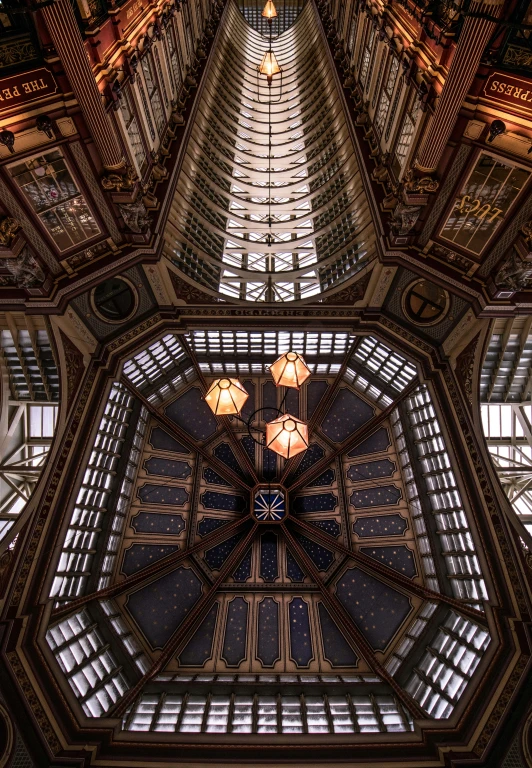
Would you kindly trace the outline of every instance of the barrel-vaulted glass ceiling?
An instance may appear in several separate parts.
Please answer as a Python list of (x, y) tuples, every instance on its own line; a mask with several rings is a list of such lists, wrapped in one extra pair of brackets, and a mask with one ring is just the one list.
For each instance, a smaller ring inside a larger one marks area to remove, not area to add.
[[(234, 2), (230, 3), (210, 60), (199, 99), (165, 235), (165, 255), (192, 281), (228, 300), (275, 302), (311, 299), (348, 282), (375, 257), (374, 229), (344, 110), (344, 105), (315, 8), (309, 2), (290, 28), (273, 41), (272, 47), (284, 73), (275, 77), (270, 91), (264, 78), (258, 79), (257, 67), (270, 43), (248, 24)], [(268, 139), (271, 125), (271, 151)]]

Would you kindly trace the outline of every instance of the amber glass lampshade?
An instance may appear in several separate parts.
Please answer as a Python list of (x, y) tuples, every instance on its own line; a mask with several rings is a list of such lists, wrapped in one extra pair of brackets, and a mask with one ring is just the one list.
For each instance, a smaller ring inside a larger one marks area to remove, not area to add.
[(261, 15), (266, 19), (270, 20), (278, 16), (274, 3), (270, 0), (267, 0)]
[(304, 382), (311, 374), (311, 373), (302, 356), (294, 352), (288, 352), (283, 355), (270, 366), (270, 372), (275, 382), (276, 386), (284, 386), (299, 389)]
[(205, 396), (205, 400), (211, 409), (215, 416), (219, 416), (234, 415), (239, 414), (249, 395), (243, 386), (238, 380), (230, 378), (222, 378), (214, 381)]
[(285, 414), (280, 417), (266, 424), (266, 446), (270, 449), (286, 459), (289, 459), (308, 448), (308, 427), (304, 422), (289, 414)]
[(269, 83), (274, 75), (281, 73), (281, 68), (279, 64), (273, 51), (269, 51), (264, 54), (260, 65), (258, 68), (259, 73), (267, 76)]

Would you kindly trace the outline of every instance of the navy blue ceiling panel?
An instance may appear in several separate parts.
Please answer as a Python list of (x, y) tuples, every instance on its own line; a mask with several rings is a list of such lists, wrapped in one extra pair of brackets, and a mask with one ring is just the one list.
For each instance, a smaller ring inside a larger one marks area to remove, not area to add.
[(347, 388), (341, 388), (336, 395), (321, 425), (321, 430), (327, 437), (335, 442), (340, 443), (344, 441), (360, 427), (372, 418), (374, 414), (374, 408), (369, 405)]
[(383, 459), (350, 466), (347, 473), (348, 478), (353, 482), (358, 482), (374, 478), (392, 477), (396, 469), (396, 464), (388, 459)]
[(138, 496), (143, 503), (158, 505), (163, 505), (184, 506), (189, 499), (189, 494), (186, 489), (178, 486), (167, 486), (147, 483), (138, 489)]
[(231, 487), (229, 482), (228, 482), (212, 469), (209, 467), (203, 468), (203, 476), (205, 480), (208, 484), (212, 484), (224, 486)]
[(173, 546), (169, 545), (160, 545), (134, 544), (125, 551), (121, 571), (128, 576), (163, 558), (179, 549), (178, 545)]
[(285, 408), (286, 412), (298, 418), (300, 417), (300, 400), (299, 391), (293, 388), (290, 388), (287, 393), (285, 404)]
[(143, 463), (147, 474), (152, 475), (166, 476), (178, 479), (186, 479), (191, 475), (192, 471), (190, 464), (185, 461), (173, 460), (161, 457), (152, 456)]
[(286, 550), (286, 565), (288, 578), (293, 582), (304, 582), (305, 575), (298, 563), (289, 550)]
[(314, 656), (313, 651), (310, 624), (308, 603), (301, 598), (297, 597), (292, 599), (289, 605), (290, 647), (290, 654), (297, 667), (307, 667)]
[(392, 515), (381, 515), (357, 518), (353, 526), (353, 530), (360, 538), (366, 538), (396, 536), (402, 536), (406, 530), (408, 526), (407, 520), (398, 514)]
[(320, 571), (325, 571), (330, 567), (334, 560), (334, 553), (320, 544), (309, 539), (305, 536), (298, 533), (295, 537), (307, 553), (313, 562)]
[(266, 582), (273, 582), (279, 576), (278, 563), (278, 546), (277, 536), (271, 532), (266, 532), (261, 536), (260, 543), (260, 575)]
[(389, 433), (387, 427), (381, 427), (348, 453), (348, 457), (356, 457), (382, 452), (387, 450), (391, 444)]
[(307, 419), (310, 419), (329, 386), (326, 381), (312, 380), (307, 385)]
[(323, 603), (319, 602), (318, 606), (324, 654), (325, 657), (333, 667), (356, 667), (359, 659), (329, 614)]
[(205, 440), (214, 434), (219, 424), (202, 396), (200, 389), (196, 387), (192, 387), (177, 399), (166, 407), (165, 412), (168, 417), (194, 438), (198, 440)]
[(250, 459), (253, 466), (255, 463), (255, 442), (251, 436), (247, 435), (239, 439), (243, 447)]
[(272, 667), (279, 658), (279, 606), (276, 600), (272, 598), (266, 597), (259, 603), (258, 610), (258, 628), (257, 657), (264, 667)]
[(309, 488), (326, 486), (330, 486), (335, 480), (336, 475), (334, 469), (328, 469), (322, 473), (313, 481), (304, 487)]
[(235, 582), (244, 582), (248, 580), (251, 576), (252, 552), (250, 548), (236, 569), (233, 574), (233, 578)]
[(197, 527), (198, 533), (202, 537), (223, 526), (232, 521), (228, 519), (205, 517), (198, 523)]
[(277, 476), (277, 454), (268, 448), (262, 447), (262, 472), (264, 480), (274, 480)]
[(179, 657), (179, 662), (181, 666), (189, 666), (200, 667), (204, 665), (208, 659), (212, 657), (212, 648), (219, 606), (218, 602), (215, 602), (209, 611), (207, 615), (182, 652)]
[(151, 430), (150, 439), (150, 443), (153, 448), (157, 450), (171, 451), (176, 453), (189, 455), (191, 451), (167, 433), (167, 432), (160, 427), (156, 427)]
[(238, 460), (229, 444), (222, 442), (215, 447), (213, 451), (214, 455), (234, 472), (245, 479), (245, 475), (242, 469), (240, 460)]
[(377, 486), (372, 488), (362, 489), (358, 491), (353, 491), (350, 497), (350, 502), (356, 509), (394, 505), (398, 503), (401, 498), (401, 490), (393, 484), (386, 486)]
[(128, 596), (126, 606), (131, 615), (138, 625), (153, 648), (162, 648), (180, 625), (202, 594), (202, 582), (191, 568), (181, 567), (165, 575)]
[(277, 411), (277, 389), (273, 381), (267, 381), (262, 386), (263, 407), (267, 409), (263, 411), (259, 414), (259, 418), (263, 421), (268, 422), (274, 419), (279, 415)]
[(243, 496), (224, 493), (213, 491), (206, 491), (201, 495), (200, 500), (206, 509), (212, 509), (237, 512), (242, 512), (246, 509), (247, 505), (246, 499)]
[(172, 535), (177, 535), (183, 531), (185, 527), (185, 521), (181, 515), (174, 515), (165, 513), (141, 512), (131, 519), (131, 525), (137, 533)]
[(206, 551), (204, 558), (208, 565), (213, 570), (219, 570), (227, 558), (238, 544), (242, 537), (242, 533), (239, 533), (232, 536), (223, 542)]
[(308, 449), (305, 451), (299, 464), (295, 471), (291, 477), (291, 480), (295, 480), (324, 456), (326, 451), (317, 443), (310, 443)]
[(317, 494), (301, 496), (297, 496), (292, 503), (292, 509), (295, 514), (317, 512), (329, 512), (334, 510), (338, 504), (338, 497), (332, 493), (324, 493), (322, 494)]
[(241, 597), (235, 597), (228, 605), (223, 648), (222, 657), (229, 667), (238, 667), (246, 657), (247, 651), (247, 629), (249, 606), (247, 601)]
[(337, 595), (357, 626), (375, 650), (384, 650), (410, 612), (411, 606), (409, 598), (373, 577), (354, 567), (346, 571), (337, 583), (336, 588)]
[(244, 387), (249, 395), (241, 411), (241, 416), (246, 422), (257, 408), (256, 404), (256, 400), (255, 385), (251, 380), (247, 380), (242, 382)]
[(341, 531), (341, 527), (338, 522), (334, 519), (326, 519), (322, 520), (310, 520), (309, 523), (322, 530), (328, 534), (335, 538), (339, 538)]
[(360, 551), (369, 556), (387, 565), (396, 571), (410, 578), (416, 577), (417, 571), (413, 552), (404, 544), (399, 546), (362, 547)]

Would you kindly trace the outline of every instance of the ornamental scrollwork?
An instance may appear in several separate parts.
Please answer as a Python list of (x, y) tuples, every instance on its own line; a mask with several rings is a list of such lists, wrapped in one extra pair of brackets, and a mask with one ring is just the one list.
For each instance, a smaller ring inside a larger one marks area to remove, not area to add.
[(437, 191), (439, 187), (439, 182), (429, 176), (419, 177), (414, 176), (414, 170), (409, 168), (404, 177), (404, 186), (406, 191), (411, 192), (427, 192), (431, 193)]
[(103, 188), (108, 191), (123, 192), (131, 191), (134, 187), (137, 176), (135, 170), (130, 166), (128, 166), (124, 175), (116, 172), (108, 172), (103, 175), (101, 181)]
[(0, 218), (0, 246), (9, 247), (17, 232), (21, 225), (15, 218), (5, 216), (7, 217)]

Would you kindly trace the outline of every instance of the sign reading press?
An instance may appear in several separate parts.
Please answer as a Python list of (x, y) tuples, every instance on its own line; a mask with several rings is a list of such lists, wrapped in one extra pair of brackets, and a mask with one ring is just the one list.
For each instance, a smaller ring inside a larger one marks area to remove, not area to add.
[(503, 104), (519, 114), (525, 113), (532, 114), (532, 80), (529, 80), (504, 73), (500, 73), (494, 72), (488, 78), (483, 89), (484, 94), (491, 100)]

